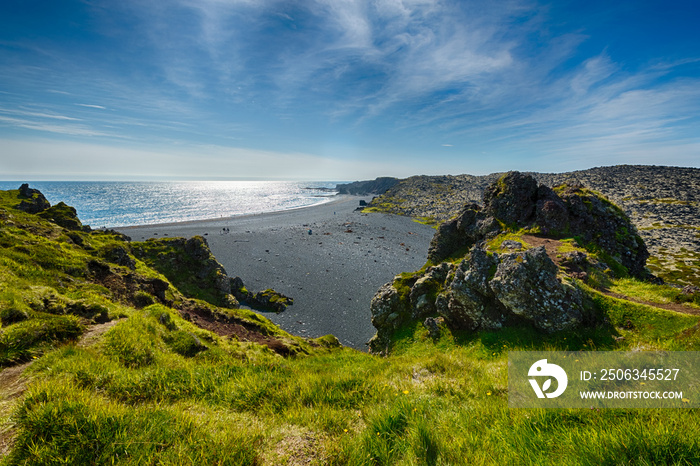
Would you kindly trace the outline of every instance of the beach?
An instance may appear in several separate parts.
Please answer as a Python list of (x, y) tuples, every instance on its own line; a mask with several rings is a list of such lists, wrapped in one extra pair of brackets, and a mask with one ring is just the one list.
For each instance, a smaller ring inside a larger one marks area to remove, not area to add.
[(178, 223), (116, 228), (136, 241), (152, 238), (204, 236), (215, 256), (231, 277), (240, 276), (249, 290), (254, 292), (272, 288), (294, 299), (294, 304), (281, 313), (262, 313), (290, 333), (311, 338), (333, 333), (346, 346), (366, 351), (366, 342), (376, 333), (370, 319), (370, 301), (378, 289), (399, 273), (417, 270), (425, 264), (429, 244), (435, 230), (429, 226), (420, 224), (407, 217), (376, 213), (363, 213), (356, 210), (360, 200), (370, 200), (363, 197), (342, 195), (325, 204), (278, 212)]

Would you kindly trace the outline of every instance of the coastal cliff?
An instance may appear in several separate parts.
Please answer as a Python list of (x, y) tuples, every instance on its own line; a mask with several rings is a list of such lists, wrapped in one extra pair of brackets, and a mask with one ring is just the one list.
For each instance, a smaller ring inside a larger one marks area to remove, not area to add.
[[(92, 230), (78, 219), (75, 209), (62, 203), (52, 206), (40, 192), (23, 185), (19, 190), (4, 192), (0, 212), (2, 223), (0, 233), (7, 272), (0, 308), (3, 339), (0, 343), (0, 367), (29, 361), (55, 344), (78, 337), (91, 325), (112, 321), (128, 315), (130, 309), (148, 309), (170, 322), (170, 315), (187, 318), (197, 327), (210, 329), (267, 347), (281, 354), (310, 350), (309, 341), (287, 334), (259, 315), (240, 308), (235, 295), (246, 289), (241, 281), (231, 279), (212, 254), (204, 238), (175, 238), (133, 242), (125, 235), (109, 230)], [(271, 290), (265, 293), (280, 305), (273, 310), (281, 311), (291, 301)], [(253, 295), (247, 304), (260, 304)], [(197, 334), (191, 328), (187, 334)]]
[(401, 181), (397, 178), (389, 177), (380, 177), (374, 180), (364, 181), (360, 181), (344, 184), (338, 184), (336, 187), (336, 191), (340, 194), (362, 195), (373, 194), (381, 194), (392, 188), (394, 186)]

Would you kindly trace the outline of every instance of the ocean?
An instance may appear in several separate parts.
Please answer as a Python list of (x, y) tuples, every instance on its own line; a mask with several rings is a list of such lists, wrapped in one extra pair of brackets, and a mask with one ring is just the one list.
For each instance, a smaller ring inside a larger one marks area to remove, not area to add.
[[(83, 223), (95, 228), (154, 224), (209, 219), (250, 214), (279, 211), (325, 203), (333, 199), (336, 182), (249, 181), (175, 181), (153, 182), (37, 181), (28, 183), (31, 188), (39, 189), (53, 206), (61, 201), (76, 208), (79, 217)], [(22, 183), (15, 181), (10, 182), (2, 181), (0, 185), (1, 190), (18, 189)]]

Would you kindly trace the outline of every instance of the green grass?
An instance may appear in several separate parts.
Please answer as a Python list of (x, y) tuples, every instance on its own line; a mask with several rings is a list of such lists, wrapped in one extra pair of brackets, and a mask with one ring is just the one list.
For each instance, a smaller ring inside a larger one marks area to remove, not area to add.
[(256, 445), (261, 439), (260, 430), (255, 426), (245, 429), (230, 429), (238, 420), (235, 416), (190, 410), (188, 406), (174, 406), (151, 405), (129, 406), (114, 402), (91, 391), (64, 384), (45, 382), (32, 387), (14, 418), (22, 427), (17, 437), (13, 451), (6, 459), (6, 464), (68, 464), (77, 465), (108, 464), (204, 464), (256, 464)]
[(503, 247), (502, 243), (507, 240), (518, 242), (522, 245), (521, 250), (526, 250), (531, 248), (530, 246), (522, 237), (525, 231), (521, 229), (516, 232), (505, 232), (498, 235), (494, 238), (490, 240), (486, 243), (486, 247), (488, 251), (500, 253), (507, 252), (512, 252), (512, 250)]
[[(597, 303), (610, 321), (610, 328), (545, 336), (529, 328), (465, 335), (446, 334), (434, 344), (420, 325), (407, 332), (387, 359), (345, 349), (286, 360), (267, 351), (255, 353), (212, 335), (207, 350), (186, 358), (164, 343), (173, 331), (157, 319), (161, 310), (157, 305), (116, 325), (96, 347), (88, 348), (64, 347), (39, 359), (31, 369), (39, 381), (22, 402), (14, 417), (20, 435), (8, 464), (18, 464), (28, 458), (50, 459), (55, 455), (73, 461), (105, 463), (118, 458), (127, 464), (165, 459), (177, 462), (187, 455), (209, 464), (245, 462), (277, 465), (302, 455), (318, 458), (320, 464), (492, 464), (507, 461), (517, 463), (616, 464), (616, 457), (645, 464), (669, 463), (690, 464), (697, 461), (700, 419), (694, 412), (667, 410), (512, 410), (507, 407), (507, 351), (538, 349), (588, 349), (627, 350), (641, 345), (648, 349), (678, 349), (667, 341), (688, 341), (682, 333), (698, 322), (696, 318), (639, 306), (630, 308), (625, 302), (600, 295)], [(149, 338), (150, 360), (135, 365), (113, 350), (115, 340), (134, 342)], [(172, 315), (176, 328), (189, 331), (188, 323)], [(620, 342), (608, 337), (619, 333), (627, 337)], [(223, 432), (234, 434), (235, 441), (227, 442)], [(629, 331), (623, 328), (629, 319), (633, 323)], [(89, 449), (86, 461), (79, 457)], [(691, 347), (700, 348), (697, 338)]]
[(77, 338), (82, 332), (84, 328), (76, 316), (59, 316), (43, 315), (30, 319), (15, 323), (0, 331), (0, 367), (16, 364), (30, 359), (56, 344)]
[(634, 297), (652, 303), (664, 304), (673, 303), (683, 303), (696, 308), (700, 308), (700, 296), (683, 294), (681, 290), (677, 288), (640, 281), (635, 279), (629, 278), (614, 280), (609, 288), (613, 291), (627, 296)]
[[(597, 316), (597, 324), (585, 329), (548, 335), (526, 326), (486, 332), (445, 332), (434, 342), (420, 322), (407, 323), (396, 335), (388, 358), (337, 347), (330, 335), (311, 342), (286, 334), (269, 320), (251, 311), (219, 308), (203, 301), (188, 300), (223, 320), (230, 318), (299, 349), (285, 359), (265, 346), (213, 334), (182, 318), (177, 309), (143, 294), (143, 309), (135, 309), (85, 272), (89, 260), (108, 260), (115, 248), (131, 249), (119, 236), (98, 232), (68, 231), (45, 219), (13, 210), (18, 201), (11, 192), (0, 192), (0, 366), (35, 361), (24, 373), (29, 379), (27, 392), (6, 402), (0, 436), (15, 438), (10, 451), (0, 464), (329, 464), (334, 465), (591, 464), (699, 464), (700, 418), (695, 410), (519, 410), (507, 408), (507, 352), (522, 350), (700, 350), (700, 326), (698, 318), (612, 298), (583, 285)], [(678, 292), (628, 279), (612, 280), (611, 289), (649, 301), (678, 299)], [(151, 254), (142, 260), (132, 256), (136, 270), (110, 263), (114, 275), (167, 279), (149, 265)], [(111, 319), (124, 317), (89, 346), (75, 343), (103, 312)], [(175, 307), (188, 298), (172, 279), (168, 297)], [(406, 300), (416, 273), (406, 273), (398, 281), (399, 291)]]

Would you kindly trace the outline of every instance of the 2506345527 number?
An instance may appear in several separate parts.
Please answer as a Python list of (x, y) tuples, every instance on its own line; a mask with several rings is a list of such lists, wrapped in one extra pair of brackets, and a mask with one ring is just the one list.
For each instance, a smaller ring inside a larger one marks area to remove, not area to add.
[(600, 380), (606, 380), (610, 381), (621, 380), (647, 380), (651, 381), (655, 380), (662, 381), (672, 381), (677, 379), (679, 369), (666, 369), (662, 368), (650, 369), (631, 369), (602, 369)]

